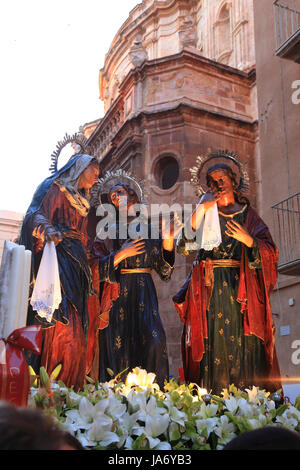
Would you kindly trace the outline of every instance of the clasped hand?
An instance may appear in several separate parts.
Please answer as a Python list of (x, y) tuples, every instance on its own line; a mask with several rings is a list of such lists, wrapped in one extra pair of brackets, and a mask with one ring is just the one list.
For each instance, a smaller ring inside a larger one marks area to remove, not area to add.
[(126, 240), (123, 244), (120, 250), (115, 254), (114, 259), (114, 264), (115, 268), (122, 260), (141, 254), (142, 254), (146, 251), (145, 242), (146, 241), (141, 238), (132, 241), (130, 240)]
[(225, 232), (227, 235), (241, 242), (247, 246), (248, 247), (252, 247), (253, 245), (253, 239), (252, 237), (244, 226), (233, 220), (229, 221), (228, 221), (226, 225), (227, 229)]
[(33, 232), (33, 236), (40, 240), (41, 240), (42, 243), (45, 243), (53, 241), (56, 247), (63, 239), (61, 232), (57, 231), (53, 226), (47, 225), (42, 224), (37, 226), (36, 227)]
[(49, 242), (53, 241), (56, 247), (63, 239), (61, 232), (58, 231), (54, 229), (50, 228), (45, 230), (45, 235), (44, 233), (45, 241), (47, 242)]

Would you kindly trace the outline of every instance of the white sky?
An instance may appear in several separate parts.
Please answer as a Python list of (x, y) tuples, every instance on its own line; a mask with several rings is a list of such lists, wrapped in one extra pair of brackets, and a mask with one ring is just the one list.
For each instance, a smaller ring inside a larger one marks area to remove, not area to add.
[(25, 212), (31, 200), (34, 191), (39, 183), (49, 175), (50, 157), (58, 141), (64, 137), (65, 133), (72, 134), (78, 131), (80, 126), (103, 116), (103, 105), (99, 98), (98, 80), (99, 70), (104, 66), (104, 58), (117, 31), (128, 17), (129, 13), (141, 0), (2, 0), (0, 8), (0, 58), (1, 62), (0, 85), (0, 134), (1, 138), (0, 163), (0, 210), (8, 210), (18, 212)]

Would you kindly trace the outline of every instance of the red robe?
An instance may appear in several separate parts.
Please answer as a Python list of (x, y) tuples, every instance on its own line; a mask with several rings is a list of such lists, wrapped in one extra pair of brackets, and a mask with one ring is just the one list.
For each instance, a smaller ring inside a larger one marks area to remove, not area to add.
[[(42, 324), (45, 329), (40, 365), (44, 366), (50, 374), (58, 364), (62, 364), (62, 368), (58, 378), (71, 388), (72, 384), (77, 389), (81, 389), (84, 384), (86, 369), (86, 333), (88, 322), (87, 302), (89, 283), (89, 271), (88, 262), (85, 254), (87, 241), (87, 217), (80, 214), (76, 207), (71, 204), (66, 195), (57, 184), (53, 183), (43, 202), (39, 211), (49, 223), (61, 230), (68, 230), (79, 237), (78, 244), (80, 244), (82, 253), (81, 258), (77, 258), (77, 254), (71, 246), (72, 239), (66, 237), (57, 247), (57, 251), (63, 299), (59, 309), (55, 311), (53, 324), (47, 324), (37, 317), (35, 312), (29, 312), (29, 324), (35, 323)], [(43, 244), (43, 238), (34, 238), (34, 258), (37, 270)], [(81, 278), (85, 280), (78, 284)], [(84, 260), (86, 267), (82, 266)]]
[[(244, 335), (256, 335), (264, 344), (267, 368), (265, 375), (269, 390), (279, 389), (281, 385), (279, 368), (275, 348), (275, 332), (270, 303), (270, 296), (277, 280), (278, 250), (273, 241), (266, 225), (253, 209), (249, 207), (244, 225), (258, 244), (261, 263), (261, 270), (251, 269), (247, 262), (244, 245), (243, 244), (240, 271), (240, 277), (237, 300), (241, 305), (241, 312), (244, 316)], [(206, 311), (207, 297), (210, 295), (204, 263), (195, 263), (191, 272), (182, 288), (173, 298), (175, 306), (181, 320), (185, 326), (185, 331), (190, 328), (191, 336), (191, 341), (189, 346), (184, 343), (184, 334), (182, 348), (185, 380), (196, 382), (199, 377), (200, 364), (205, 350), (204, 339), (208, 337)]]

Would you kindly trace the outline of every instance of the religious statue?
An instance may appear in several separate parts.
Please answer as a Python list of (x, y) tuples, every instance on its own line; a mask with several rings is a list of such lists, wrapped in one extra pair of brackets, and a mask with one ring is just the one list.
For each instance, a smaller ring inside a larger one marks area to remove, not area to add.
[(163, 388), (164, 381), (169, 379), (169, 370), (165, 331), (159, 313), (157, 294), (151, 274), (153, 270), (157, 272), (161, 280), (168, 281), (171, 277), (174, 267), (175, 255), (174, 238), (183, 226), (176, 215), (168, 225), (164, 224), (160, 238), (151, 239), (151, 227), (147, 217), (138, 217), (136, 228), (137, 238), (130, 234), (130, 223), (137, 219), (129, 214), (134, 206), (139, 206), (142, 199), (142, 188), (138, 181), (124, 172), (118, 174), (108, 173), (100, 182), (101, 191), (107, 191), (109, 202), (116, 211), (116, 223), (109, 226), (111, 236), (104, 238), (99, 233), (95, 240), (92, 252), (92, 259), (97, 262), (99, 271), (99, 280), (102, 285), (100, 296), (99, 357), (99, 381), (105, 381), (111, 378), (107, 369), (112, 370), (115, 375), (137, 366), (156, 374), (156, 382)]
[[(190, 219), (191, 231), (187, 238), (184, 230), (178, 240), (177, 250), (184, 257), (196, 251), (197, 256), (186, 282), (173, 298), (174, 303), (181, 320), (184, 324), (182, 339), (182, 352), (185, 380), (189, 382), (194, 382), (217, 395), (231, 384), (241, 388), (256, 385), (271, 391), (281, 388), (279, 369), (274, 345), (275, 334), (270, 303), (270, 295), (276, 283), (277, 273), (278, 251), (269, 232), (268, 228), (252, 207), (243, 192), (248, 189), (248, 178), (245, 166), (233, 155), (226, 151), (219, 151), (197, 159), (197, 165), (191, 169), (192, 177), (191, 181), (196, 187), (201, 199)], [(204, 195), (203, 183), (206, 175), (208, 190)], [(201, 235), (193, 238), (190, 234)], [(214, 207), (216, 218), (212, 211)], [(238, 182), (237, 173), (240, 177)]]
[(95, 158), (85, 153), (77, 153), (61, 168), (57, 169), (57, 162), (60, 152), (65, 145), (72, 140), (80, 144), (83, 142), (76, 136), (64, 140), (58, 151), (54, 153), (52, 168), (53, 174), (46, 179), (38, 186), (24, 219), (21, 231), (20, 243), (32, 251), (33, 258), (32, 269), (32, 288), (36, 280), (45, 244), (51, 241), (55, 242), (61, 291), (61, 302), (50, 320), (39, 314), (39, 309), (29, 304), (27, 325), (38, 324), (43, 325), (43, 347), (40, 363), (35, 356), (26, 358), (38, 374), (41, 364), (50, 374), (57, 365), (61, 364), (62, 368), (59, 377), (67, 386), (74, 386), (76, 390), (84, 385), (86, 362), (86, 341), (89, 321), (87, 302), (89, 296), (93, 294), (91, 274), (87, 256), (87, 217), (89, 210), (89, 195), (91, 187), (98, 181), (99, 173), (99, 167)]

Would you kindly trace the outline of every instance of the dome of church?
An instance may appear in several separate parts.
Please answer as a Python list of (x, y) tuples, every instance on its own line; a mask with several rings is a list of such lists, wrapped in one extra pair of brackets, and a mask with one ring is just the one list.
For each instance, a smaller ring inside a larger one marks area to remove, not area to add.
[(255, 65), (253, 41), (253, 23), (252, 12), (245, 0), (216, 0), (212, 1), (204, 0), (144, 0), (133, 9), (115, 36), (105, 57), (104, 67), (100, 70), (99, 79), (100, 98), (104, 103), (105, 113), (119, 94), (119, 87), (128, 74), (130, 70), (140, 67), (146, 62), (174, 55), (185, 49), (189, 49), (200, 55), (241, 70), (248, 71)]

